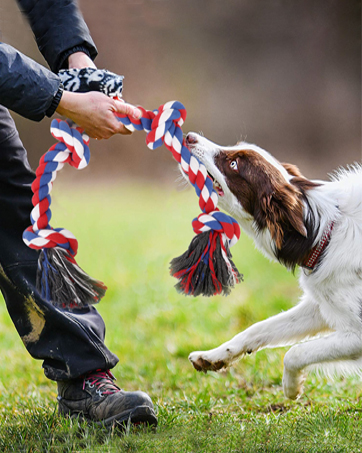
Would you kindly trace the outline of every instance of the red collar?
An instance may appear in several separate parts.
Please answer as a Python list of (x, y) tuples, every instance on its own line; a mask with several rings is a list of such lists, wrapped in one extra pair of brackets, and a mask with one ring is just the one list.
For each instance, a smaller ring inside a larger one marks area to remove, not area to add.
[(319, 242), (316, 246), (312, 248), (309, 254), (302, 264), (302, 267), (310, 270), (314, 269), (322, 253), (325, 249), (329, 243), (331, 235), (334, 225), (335, 221), (331, 221), (328, 225), (324, 231), (322, 236)]

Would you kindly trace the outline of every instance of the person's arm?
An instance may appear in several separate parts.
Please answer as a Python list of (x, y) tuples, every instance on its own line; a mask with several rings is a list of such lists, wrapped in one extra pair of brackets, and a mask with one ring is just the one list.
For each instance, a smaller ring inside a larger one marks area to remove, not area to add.
[[(10, 46), (0, 43), (0, 59), (3, 63), (0, 68), (0, 103), (8, 108), (29, 119), (40, 121), (45, 115), (52, 116), (55, 111), (73, 120), (92, 138), (108, 138), (116, 133), (127, 134), (131, 133), (115, 117), (115, 112), (131, 115), (138, 119), (142, 112), (133, 106), (122, 101), (116, 101), (99, 92), (73, 93), (64, 91), (59, 77)], [(29, 19), (40, 49), (53, 71), (57, 72), (61, 67), (78, 68), (91, 67), (95, 68), (92, 58), (96, 56), (97, 52), (83, 19), (78, 10), (74, 1), (68, 0), (18, 0), (21, 7)]]
[(57, 107), (57, 94), (60, 100), (58, 92), (60, 89), (61, 83), (59, 77), (44, 67), (21, 53), (11, 46), (0, 42), (0, 104), (17, 113), (26, 118), (36, 121), (42, 120), (47, 113), (50, 117)]
[(91, 37), (87, 26), (78, 8), (75, 0), (17, 0), (20, 8), (29, 22), (36, 39), (39, 49), (48, 63), (52, 71), (56, 73), (61, 69), (68, 68), (68, 56), (77, 52), (81, 52), (87, 55), (91, 61), (94, 60), (97, 54), (97, 49)]
[(0, 42), (0, 104), (28, 119), (39, 121), (43, 119), (45, 115), (51, 116), (55, 111), (71, 119), (84, 129), (91, 138), (107, 138), (116, 133), (128, 134), (130, 132), (114, 117), (114, 112), (125, 113), (139, 118), (141, 113), (138, 109), (121, 101), (116, 101), (99, 92), (75, 93), (63, 91), (59, 77), (39, 64), (19, 52), (15, 48)]

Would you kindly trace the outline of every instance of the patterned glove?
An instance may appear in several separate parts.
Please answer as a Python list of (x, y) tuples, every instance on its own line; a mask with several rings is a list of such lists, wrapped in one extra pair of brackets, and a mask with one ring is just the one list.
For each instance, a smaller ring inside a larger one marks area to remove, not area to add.
[(103, 93), (112, 98), (116, 97), (121, 98), (122, 96), (123, 82), (123, 77), (106, 70), (87, 68), (79, 69), (73, 68), (66, 70), (61, 70), (58, 74), (66, 90), (74, 92), (81, 92), (98, 91)]

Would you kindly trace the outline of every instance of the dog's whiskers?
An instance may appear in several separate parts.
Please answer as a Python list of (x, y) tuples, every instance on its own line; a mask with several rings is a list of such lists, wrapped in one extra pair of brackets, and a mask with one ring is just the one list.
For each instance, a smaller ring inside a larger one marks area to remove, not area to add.
[(188, 182), (183, 175), (183, 174), (176, 176), (175, 183), (177, 184), (177, 188), (178, 190), (183, 191), (189, 188), (190, 188), (190, 186)]

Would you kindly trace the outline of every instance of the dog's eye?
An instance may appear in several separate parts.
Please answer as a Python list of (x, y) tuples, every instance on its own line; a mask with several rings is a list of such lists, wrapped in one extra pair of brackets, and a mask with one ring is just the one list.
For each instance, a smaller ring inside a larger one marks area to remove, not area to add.
[(230, 168), (235, 171), (238, 171), (238, 165), (236, 160), (234, 160), (230, 162)]

